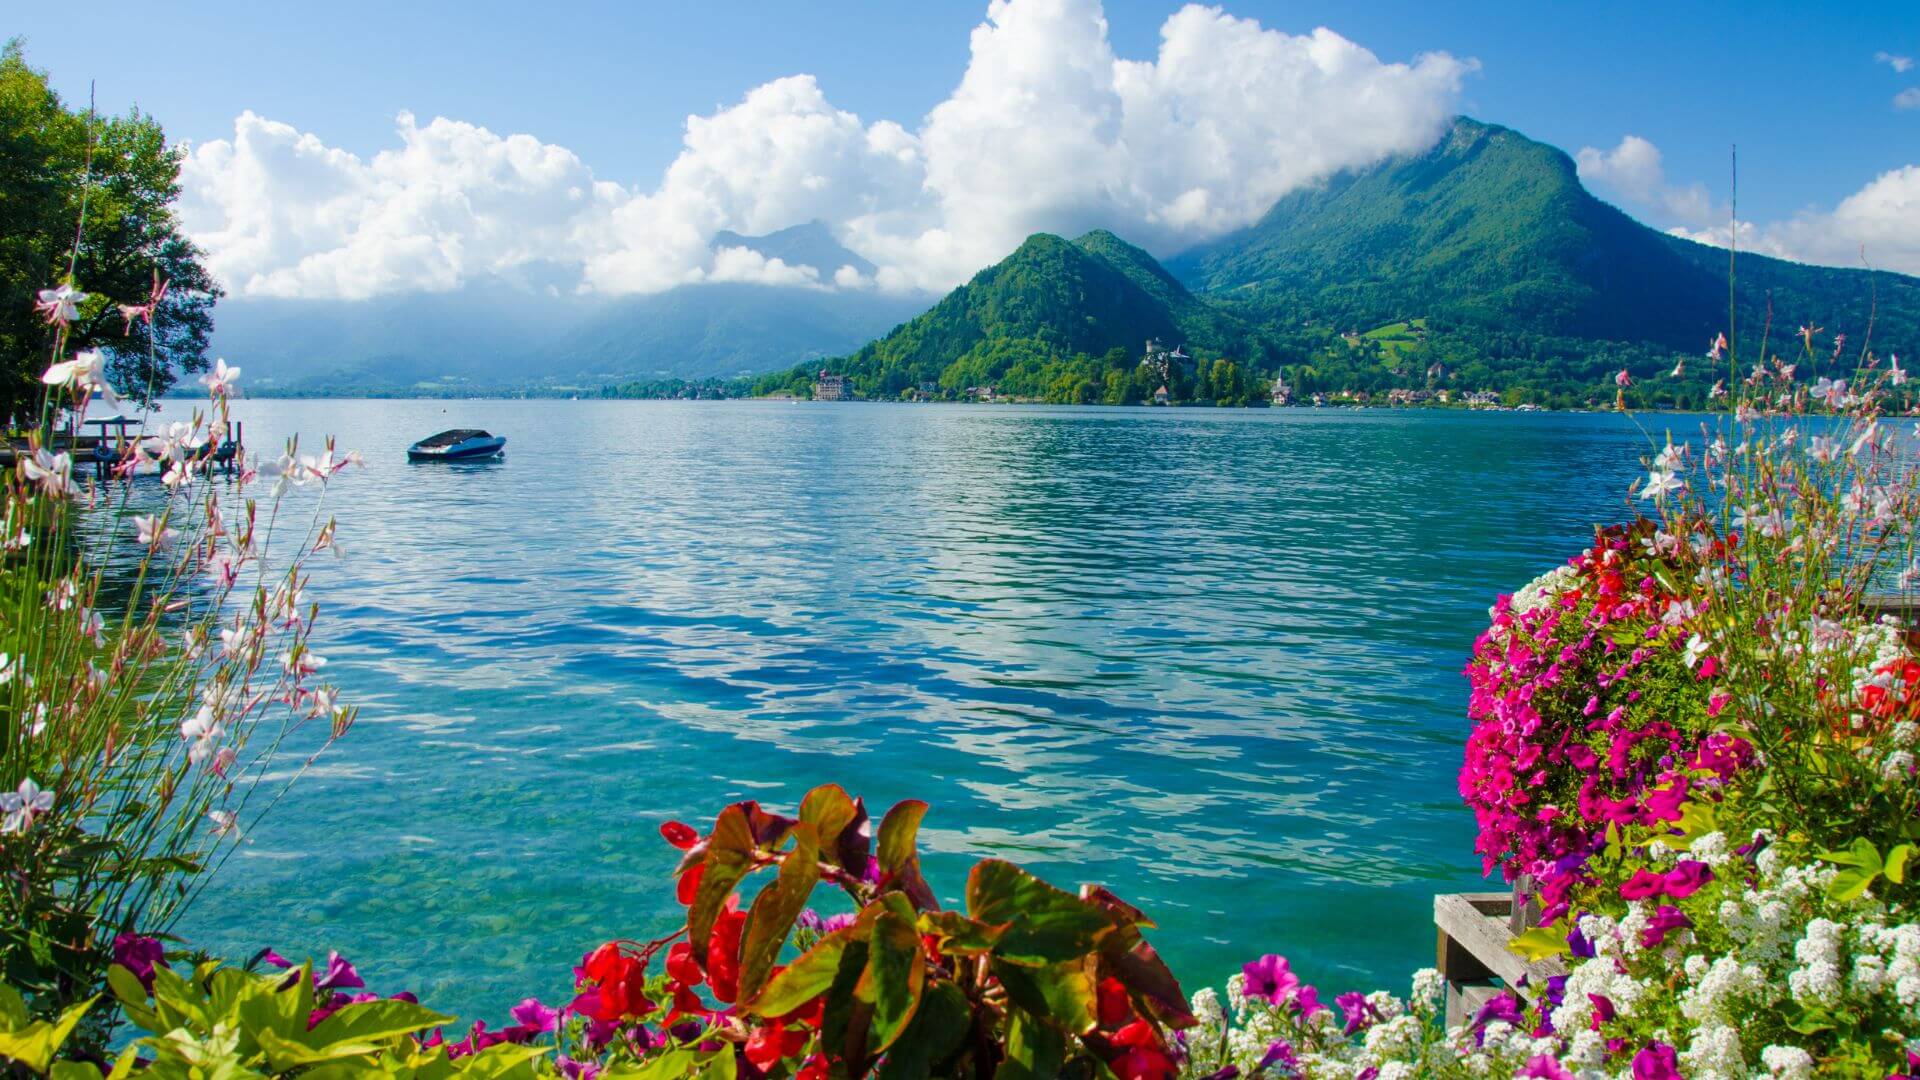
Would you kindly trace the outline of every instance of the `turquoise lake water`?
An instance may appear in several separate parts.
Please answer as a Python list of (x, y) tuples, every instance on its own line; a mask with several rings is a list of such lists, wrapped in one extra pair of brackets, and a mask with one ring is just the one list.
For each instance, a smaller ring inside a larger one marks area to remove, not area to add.
[[(1189, 987), (1220, 983), (1248, 957), (1279, 951), (1330, 994), (1355, 987), (1395, 987), (1433, 959), (1431, 895), (1481, 882), (1453, 781), (1465, 732), (1463, 665), (1491, 601), (1578, 550), (1595, 520), (1620, 520), (1646, 436), (1624, 417), (1413, 412), (1172, 410), (747, 403), (243, 401), (235, 407), (254, 449), (331, 432), (370, 462), (327, 495), (351, 557), (319, 565), (311, 592), (323, 609), (315, 646), (362, 717), (228, 863), (181, 930), (190, 940), (238, 957), (267, 944), (291, 954), (341, 950), (382, 990), (416, 988), (429, 1004), (492, 1021), (524, 995), (565, 996), (571, 962), (599, 940), (659, 935), (674, 916), (662, 819), (707, 823), (724, 803), (749, 797), (787, 809), (814, 783), (839, 781), (877, 811), (906, 796), (927, 799), (928, 878), (953, 903), (974, 858), (1009, 856), (1063, 886), (1103, 882), (1159, 920), (1156, 942)], [(506, 460), (467, 468), (407, 464), (407, 442), (455, 425), (509, 435)]]

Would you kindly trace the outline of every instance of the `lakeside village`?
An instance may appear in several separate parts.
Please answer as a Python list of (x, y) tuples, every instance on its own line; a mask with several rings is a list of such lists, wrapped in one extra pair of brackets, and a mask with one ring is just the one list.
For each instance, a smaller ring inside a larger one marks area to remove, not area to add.
[[(1525, 402), (1510, 405), (1501, 393), (1486, 389), (1465, 391), (1444, 385), (1450, 377), (1444, 364), (1436, 361), (1424, 371), (1424, 386), (1393, 388), (1377, 394), (1364, 389), (1344, 389), (1331, 392), (1298, 393), (1282, 372), (1276, 374), (1263, 403), (1275, 407), (1454, 407), (1501, 411), (1546, 411), (1542, 405)], [(1201, 361), (1177, 344), (1170, 349), (1157, 339), (1146, 340), (1140, 364), (1158, 374), (1158, 384), (1151, 397), (1140, 404), (1159, 406), (1214, 406), (1210, 399), (1181, 397), (1178, 388), (1196, 385)], [(1003, 394), (995, 384), (967, 386), (957, 396), (944, 394), (939, 382), (928, 380), (905, 392), (900, 400), (915, 402), (954, 400), (977, 403), (1040, 403), (1040, 398)], [(850, 377), (822, 367), (812, 386), (812, 401), (838, 402), (858, 399)], [(1423, 319), (1395, 326), (1415, 339), (1425, 336)], [(1360, 347), (1365, 339), (1355, 330), (1342, 335), (1349, 345)], [(1407, 371), (1392, 367), (1388, 373), (1403, 377)], [(687, 398), (706, 396), (689, 387)], [(792, 398), (790, 392), (768, 396)], [(1605, 403), (1589, 403), (1603, 409)]]

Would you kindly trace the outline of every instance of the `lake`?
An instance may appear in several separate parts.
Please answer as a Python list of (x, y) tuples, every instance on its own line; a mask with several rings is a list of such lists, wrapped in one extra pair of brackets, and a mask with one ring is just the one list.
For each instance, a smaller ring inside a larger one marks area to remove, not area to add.
[[(1480, 886), (1471, 819), (1453, 791), (1466, 726), (1463, 665), (1491, 601), (1577, 551), (1596, 520), (1620, 520), (1647, 436), (1622, 416), (1310, 410), (1258, 411), (759, 403), (259, 400), (235, 404), (253, 450), (330, 433), (369, 461), (327, 493), (350, 557), (316, 564), (317, 650), (362, 717), (228, 862), (181, 930), (192, 941), (240, 958), (267, 944), (293, 956), (339, 949), (382, 991), (413, 987), (430, 1005), (494, 1021), (525, 994), (564, 999), (578, 955), (607, 937), (657, 937), (674, 918), (663, 819), (709, 824), (722, 804), (750, 797), (789, 811), (811, 785), (838, 781), (879, 812), (902, 797), (927, 799), (927, 875), (944, 901), (956, 902), (973, 859), (1004, 855), (1064, 887), (1103, 882), (1160, 922), (1155, 941), (1190, 988), (1220, 983), (1247, 958), (1280, 951), (1324, 991), (1405, 986), (1413, 969), (1433, 963), (1432, 894)], [(507, 459), (479, 466), (409, 465), (405, 444), (442, 428), (474, 426), (510, 436)]]

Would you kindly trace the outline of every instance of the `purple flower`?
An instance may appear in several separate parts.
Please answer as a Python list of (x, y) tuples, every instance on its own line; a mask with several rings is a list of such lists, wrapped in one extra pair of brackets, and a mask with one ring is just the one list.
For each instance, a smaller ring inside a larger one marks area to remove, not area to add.
[(1344, 1034), (1351, 1036), (1364, 1030), (1379, 1019), (1379, 1013), (1368, 1001), (1364, 992), (1351, 991), (1340, 995), (1336, 999), (1336, 1003), (1343, 1012), (1345, 1017)]
[(1604, 995), (1589, 993), (1588, 998), (1593, 1009), (1592, 1020), (1594, 1029), (1598, 1030), (1600, 1025), (1614, 1021), (1616, 1014), (1616, 1009), (1610, 999)]
[(1522, 1013), (1518, 1000), (1512, 993), (1503, 992), (1486, 1001), (1478, 1011), (1470, 1024), (1470, 1028), (1479, 1029), (1491, 1022), (1500, 1021), (1517, 1026), (1521, 1021)]
[(1572, 956), (1585, 959), (1591, 959), (1597, 957), (1597, 952), (1593, 944), (1578, 928), (1577, 918), (1567, 936), (1567, 940)]
[(1703, 863), (1690, 860), (1682, 860), (1676, 864), (1675, 868), (1666, 874), (1664, 880), (1666, 893), (1676, 899), (1683, 899), (1690, 896), (1705, 884), (1714, 880), (1714, 873)]
[(557, 1009), (545, 1005), (535, 998), (527, 998), (510, 1010), (510, 1015), (519, 1027), (532, 1029), (534, 1034), (557, 1032), (560, 1013)]
[(1632, 1080), (1681, 1080), (1675, 1049), (1663, 1043), (1651, 1042), (1637, 1053), (1632, 1062)]
[(294, 965), (270, 947), (262, 949), (249, 960), (247, 967), (252, 968), (264, 964), (283, 970), (290, 969)]
[(561, 1075), (569, 1080), (595, 1080), (600, 1071), (600, 1065), (590, 1062), (580, 1062), (561, 1054), (555, 1063)]
[(1663, 944), (1668, 933), (1674, 930), (1691, 927), (1692, 921), (1672, 905), (1661, 905), (1649, 920), (1649, 924), (1640, 934), (1641, 947), (1650, 948)]
[(1530, 1058), (1516, 1075), (1516, 1079), (1523, 1078), (1530, 1080), (1574, 1080), (1574, 1075), (1558, 1062), (1552, 1055), (1541, 1054)]
[(1262, 998), (1275, 1005), (1280, 1004), (1293, 996), (1300, 984), (1298, 977), (1291, 972), (1285, 957), (1274, 954), (1268, 954), (1243, 966), (1243, 974), (1245, 978), (1245, 993), (1248, 998)]
[(362, 988), (366, 986), (353, 966), (335, 951), (330, 951), (325, 974), (317, 974), (314, 979), (314, 986), (316, 990)]
[(1269, 1068), (1277, 1065), (1290, 1075), (1297, 1071), (1299, 1062), (1296, 1053), (1288, 1041), (1281, 1039), (1273, 1042), (1259, 1063), (1255, 1067), (1255, 1072), (1263, 1072)]
[(116, 935), (112, 944), (113, 963), (128, 969), (138, 980), (144, 989), (151, 993), (153, 987), (155, 966), (164, 962), (164, 950), (157, 939), (129, 933)]
[(1314, 986), (1303, 984), (1298, 988), (1293, 997), (1292, 1002), (1298, 1009), (1302, 1018), (1310, 1018), (1314, 1013), (1327, 1010), (1327, 1006), (1319, 1001), (1317, 994), (1317, 990)]

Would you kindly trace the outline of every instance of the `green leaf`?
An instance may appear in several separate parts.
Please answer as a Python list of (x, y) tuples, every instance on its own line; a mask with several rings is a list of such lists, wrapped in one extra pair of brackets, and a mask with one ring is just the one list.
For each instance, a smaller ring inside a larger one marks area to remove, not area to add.
[(1865, 838), (1855, 838), (1845, 851), (1819, 853), (1816, 857), (1821, 860), (1838, 865), (1858, 867), (1878, 874), (1883, 866), (1881, 858), (1875, 846)]
[(878, 1070), (879, 1080), (927, 1080), (936, 1066), (941, 1065), (959, 1049), (972, 1022), (972, 1008), (963, 991), (951, 981), (940, 980), (925, 988), (920, 1008), (906, 1031), (888, 1054)]
[(921, 933), (935, 936), (942, 954), (958, 956), (976, 955), (991, 950), (1005, 932), (1006, 926), (989, 926), (956, 912), (932, 911), (919, 914), (918, 925)]
[(379, 1053), (382, 1047), (372, 1042), (338, 1042), (315, 1048), (304, 1043), (284, 1038), (270, 1031), (257, 1032), (258, 1041), (270, 1067), (276, 1073), (290, 1072), (298, 1068), (351, 1058), (369, 1057)]
[(1006, 989), (1009, 1000), (1023, 1010), (1076, 1035), (1092, 1030), (1097, 1020), (1095, 981), (1089, 966), (1083, 959), (1039, 967), (1008, 963), (995, 959), (991, 970)]
[(1800, 1034), (1809, 1035), (1832, 1029), (1834, 1025), (1831, 1020), (1823, 1011), (1816, 1009), (1806, 1009), (1788, 1023), (1789, 1028)]
[(1909, 844), (1901, 844), (1894, 847), (1889, 853), (1884, 866), (1885, 876), (1895, 884), (1904, 883), (1904, 868), (1915, 848)]
[(1837, 873), (1828, 890), (1829, 899), (1839, 902), (1852, 901), (1862, 895), (1879, 875), (1877, 870), (1856, 869), (1844, 869)]
[(877, 855), (883, 872), (891, 873), (899, 869), (915, 856), (918, 830), (929, 804), (919, 800), (904, 800), (890, 809), (883, 819), (878, 836)]
[(395, 1000), (381, 1000), (347, 1005), (329, 1016), (309, 1032), (296, 1036), (297, 1040), (318, 1051), (326, 1051), (337, 1045), (376, 1043), (453, 1022), (455, 1018), (410, 1002)]
[(995, 1080), (1056, 1080), (1064, 1063), (1065, 1053), (1065, 1039), (1062, 1033), (1018, 1009), (1008, 1011), (1006, 1046), (1007, 1057), (995, 1072)]
[(28, 1025), (29, 1017), (24, 1000), (17, 990), (4, 982), (0, 982), (0, 1025), (4, 1025), (4, 1030), (8, 1032), (18, 1031)]
[(120, 1004), (144, 1009), (149, 999), (148, 992), (133, 972), (122, 965), (114, 964), (108, 967), (107, 976), (108, 986)]
[(838, 929), (820, 939), (814, 946), (772, 978), (743, 1006), (749, 1011), (764, 1018), (782, 1016), (808, 1003), (832, 985), (848, 947), (866, 929), (857, 925)]
[(1021, 963), (1046, 964), (1074, 959), (1092, 952), (1101, 937), (1115, 927), (1109, 916), (1094, 904), (1049, 885), (1016, 865), (1002, 860), (986, 859), (977, 864), (969, 878), (967, 892), (968, 914), (977, 921), (992, 925), (1008, 924), (1008, 930), (995, 947), (995, 956)]
[(1530, 929), (1516, 936), (1508, 945), (1509, 950), (1525, 958), (1530, 964), (1569, 953), (1570, 949), (1567, 939), (1567, 927), (1559, 924)]
[(51, 1064), (49, 1071), (50, 1080), (102, 1080), (102, 1075), (98, 1067), (90, 1062), (57, 1061)]
[(763, 985), (787, 940), (794, 922), (803, 909), (819, 878), (819, 847), (814, 826), (803, 822), (793, 828), (797, 846), (785, 856), (775, 879), (763, 888), (752, 904), (744, 930), (741, 950), (738, 989), (741, 998), (751, 998)]
[(706, 956), (712, 928), (729, 895), (751, 869), (754, 844), (745, 811), (737, 804), (724, 809), (717, 819), (704, 860), (701, 880), (688, 910), (689, 939), (695, 956)]
[(799, 811), (799, 820), (814, 826), (818, 844), (824, 858), (835, 865), (839, 864), (838, 845), (841, 835), (856, 819), (860, 813), (853, 799), (839, 785), (825, 784), (810, 790), (802, 800)]
[(870, 939), (870, 953), (866, 970), (855, 989), (855, 998), (872, 1006), (872, 1042), (868, 1049), (870, 1053), (881, 1053), (898, 1038), (911, 1020), (921, 1001), (926, 969), (915, 922), (889, 909), (879, 914), (874, 923)]
[(14, 1032), (0, 1033), (0, 1056), (11, 1059), (25, 1066), (32, 1072), (45, 1072), (79, 1021), (98, 999), (97, 995), (64, 1010), (54, 1022), (36, 1021)]
[(1108, 952), (1108, 961), (1114, 974), (1130, 991), (1144, 998), (1149, 1008), (1163, 1024), (1177, 1030), (1194, 1026), (1199, 1021), (1191, 1010), (1189, 999), (1170, 969), (1149, 944), (1142, 940), (1125, 953), (1116, 957)]

